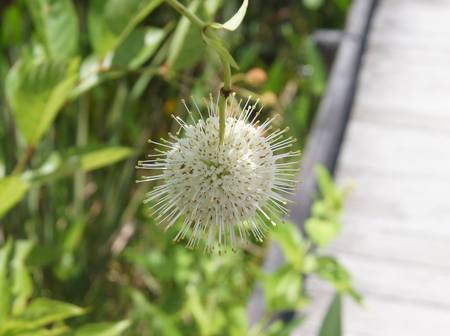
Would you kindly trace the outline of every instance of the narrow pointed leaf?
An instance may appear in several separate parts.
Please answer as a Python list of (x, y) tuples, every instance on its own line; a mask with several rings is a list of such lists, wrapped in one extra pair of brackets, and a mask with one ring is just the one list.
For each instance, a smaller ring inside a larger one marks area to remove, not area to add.
[(123, 335), (123, 332), (131, 325), (130, 321), (125, 320), (120, 322), (110, 323), (101, 323), (89, 324), (82, 327), (75, 332), (73, 336), (118, 336)]
[(7, 243), (0, 248), (0, 302), (0, 326), (8, 315), (10, 310), (11, 300), (11, 291), (9, 275), (9, 270), (10, 256), (13, 244), (13, 242), (10, 238)]
[(319, 336), (342, 336), (342, 322), (341, 305), (342, 307), (341, 300), (341, 295), (338, 293), (336, 293), (330, 305), (326, 315), (322, 323), (320, 331)]
[(237, 29), (239, 27), (243, 20), (245, 16), (247, 10), (248, 4), (248, 0), (244, 0), (241, 6), (234, 16), (227, 21), (222, 25), (222, 27), (228, 30), (233, 31)]
[(14, 298), (12, 310), (13, 314), (21, 313), (25, 308), (28, 300), (31, 296), (33, 292), (33, 284), (31, 275), (26, 265), (26, 260), (34, 245), (30, 240), (20, 240), (15, 242), (14, 255), (11, 263), (12, 269), (12, 291)]
[(75, 149), (71, 149), (63, 153), (54, 152), (40, 168), (32, 171), (27, 171), (24, 175), (25, 178), (33, 183), (43, 183), (71, 175), (81, 170), (86, 172), (108, 166), (127, 158), (132, 154), (132, 149), (127, 147), (113, 146), (106, 146), (108, 147)]

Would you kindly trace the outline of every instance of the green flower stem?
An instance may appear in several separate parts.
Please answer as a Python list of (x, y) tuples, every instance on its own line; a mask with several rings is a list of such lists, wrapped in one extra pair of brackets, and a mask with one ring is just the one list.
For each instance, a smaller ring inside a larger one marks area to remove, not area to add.
[(176, 0), (165, 0), (167, 4), (168, 4), (178, 12), (182, 15), (189, 19), (192, 23), (196, 25), (200, 28), (204, 28), (207, 24), (199, 18), (186, 7), (182, 4)]
[(226, 117), (225, 113), (226, 109), (226, 100), (231, 91), (231, 68), (229, 63), (223, 58), (220, 58), (223, 66), (224, 78), (224, 84), (222, 89), (220, 98), (219, 103), (219, 142), (221, 146), (224, 141), (225, 129)]
[[(222, 54), (219, 49), (217, 50), (223, 66), (224, 72), (224, 83), (223, 87), (221, 91), (221, 96), (219, 102), (219, 134), (220, 144), (222, 145), (224, 141), (225, 127), (226, 118), (225, 114), (226, 106), (226, 100), (231, 91), (231, 67), (229, 61)], [(182, 15), (189, 19), (192, 23), (196, 25), (203, 30), (206, 35), (208, 27), (206, 23), (199, 18), (186, 7), (182, 4), (176, 0), (165, 0), (169, 5)]]

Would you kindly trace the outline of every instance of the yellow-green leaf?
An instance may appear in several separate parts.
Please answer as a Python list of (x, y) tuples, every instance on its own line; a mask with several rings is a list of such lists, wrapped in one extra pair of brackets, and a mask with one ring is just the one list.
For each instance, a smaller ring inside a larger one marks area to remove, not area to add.
[(27, 0), (26, 3), (30, 9), (36, 30), (40, 38), (44, 44), (50, 57), (54, 59), (68, 59), (76, 55), (78, 48), (79, 27), (77, 15), (73, 4), (71, 0)]
[(7, 96), (15, 117), (19, 130), (29, 144), (35, 145), (40, 139), (51, 125), (57, 114), (67, 99), (78, 77), (78, 59), (69, 63), (62, 61), (47, 61), (38, 63), (24, 62), (16, 64), (9, 72), (6, 80), (7, 86)]
[(0, 180), (0, 218), (11, 208), (19, 202), (23, 197), (28, 189), (28, 184), (18, 176), (10, 176)]
[(125, 330), (131, 325), (132, 322), (125, 320), (113, 323), (101, 323), (89, 324), (82, 327), (75, 332), (75, 336), (118, 336), (122, 335)]
[(136, 26), (142, 20), (161, 4), (162, 0), (92, 0), (90, 3), (88, 18), (89, 37), (92, 45), (97, 54), (102, 57), (122, 43)]
[(109, 147), (89, 152), (81, 155), (81, 167), (84, 171), (88, 171), (96, 169), (101, 167), (106, 166), (124, 159), (128, 157), (132, 153), (130, 148), (124, 147)]
[(234, 16), (227, 21), (222, 25), (222, 27), (228, 30), (233, 31), (237, 29), (242, 22), (245, 16), (247, 10), (248, 4), (248, 0), (244, 0), (241, 6)]
[(12, 239), (9, 239), (0, 249), (0, 303), (0, 326), (8, 315), (10, 310), (11, 300), (11, 289), (9, 277), (9, 270), (10, 254), (12, 249), (13, 243)]
[(0, 335), (22, 335), (29, 332), (30, 336), (35, 329), (40, 328), (49, 324), (61, 322), (68, 318), (81, 315), (85, 313), (85, 310), (77, 306), (64, 302), (43, 298), (39, 298), (33, 300), (20, 314), (8, 319), (5, 323), (0, 326)]

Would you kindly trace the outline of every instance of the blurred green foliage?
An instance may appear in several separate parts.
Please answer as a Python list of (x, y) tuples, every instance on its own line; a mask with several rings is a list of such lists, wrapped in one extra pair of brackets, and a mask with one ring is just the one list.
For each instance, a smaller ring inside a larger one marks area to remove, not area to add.
[[(209, 255), (173, 244), (174, 231), (165, 232), (155, 224), (142, 200), (148, 185), (136, 185), (135, 162), (152, 149), (145, 144), (148, 138), (158, 138), (175, 129), (170, 114), (184, 115), (180, 99), (192, 95), (200, 98), (218, 90), (222, 78), (215, 53), (205, 46), (199, 31), (160, 0), (4, 0), (0, 5), (0, 335), (262, 335), (287, 335), (299, 322), (298, 318), (287, 324), (269, 319), (271, 313), (291, 309), (299, 309), (309, 303), (304, 287), (305, 275), (316, 274), (327, 280), (341, 292), (359, 298), (352, 287), (348, 273), (334, 258), (323, 255), (321, 248), (329, 243), (338, 231), (343, 195), (321, 171), (322, 198), (315, 204), (305, 238), (289, 222), (273, 229), (268, 241), (277, 241), (287, 261), (271, 274), (263, 272), (260, 266), (268, 246), (252, 243), (233, 253)], [(243, 25), (235, 32), (225, 34), (229, 49), (241, 69), (233, 74), (233, 87), (239, 95), (250, 95), (264, 104), (263, 117), (279, 113), (303, 147), (326, 82), (326, 69), (309, 36), (316, 28), (340, 28), (343, 24), (350, 0), (316, 0), (290, 1), (268, 0), (261, 4), (251, 2)], [(206, 21), (226, 22), (240, 6), (240, 1), (194, 0), (185, 4)], [(256, 281), (261, 282), (268, 307), (267, 316), (256, 326), (249, 327), (246, 316), (247, 301)]]

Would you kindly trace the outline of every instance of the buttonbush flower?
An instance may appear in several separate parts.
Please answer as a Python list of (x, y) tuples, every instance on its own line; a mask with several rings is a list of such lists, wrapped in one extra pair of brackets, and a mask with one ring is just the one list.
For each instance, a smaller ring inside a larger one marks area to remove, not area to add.
[(286, 213), (287, 194), (293, 193), (298, 163), (299, 152), (286, 151), (295, 141), (293, 137), (285, 138), (286, 129), (269, 132), (273, 118), (260, 123), (256, 120), (262, 108), (256, 111), (258, 104), (251, 104), (250, 97), (245, 103), (238, 101), (234, 94), (227, 98), (225, 107), (226, 119), (223, 143), (219, 144), (219, 131), (218, 100), (211, 98), (205, 102), (208, 112), (204, 117), (194, 99), (192, 112), (183, 100), (191, 120), (189, 124), (178, 117), (174, 117), (181, 127), (177, 135), (169, 134), (169, 138), (158, 142), (150, 141), (158, 146), (157, 154), (149, 155), (149, 160), (138, 162), (138, 168), (153, 170), (154, 174), (144, 177), (138, 182), (153, 181), (163, 181), (148, 194), (145, 202), (152, 202), (157, 221), (169, 228), (181, 219), (183, 225), (174, 240), (178, 240), (188, 237), (187, 247), (195, 247), (202, 238), (206, 239), (205, 249), (212, 250), (217, 244), (220, 248), (229, 245), (235, 247), (238, 242), (247, 242), (250, 231), (256, 239), (261, 241), (270, 224), (275, 225), (282, 215)]

